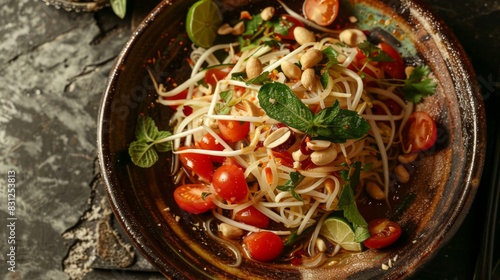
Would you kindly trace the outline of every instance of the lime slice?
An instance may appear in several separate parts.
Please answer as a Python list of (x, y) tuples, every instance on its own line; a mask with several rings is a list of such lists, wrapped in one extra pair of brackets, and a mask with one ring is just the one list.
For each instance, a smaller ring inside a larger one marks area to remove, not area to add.
[(351, 251), (361, 251), (362, 249), (361, 243), (355, 242), (355, 233), (353, 229), (347, 220), (343, 218), (337, 217), (330, 217), (324, 221), (320, 231), (320, 235), (338, 244), (346, 250)]
[(198, 46), (204, 48), (208, 48), (212, 46), (217, 35), (217, 31), (222, 21), (222, 15), (220, 10), (214, 2), (210, 0), (201, 0), (191, 6), (188, 12), (186, 20), (186, 29), (188, 36), (193, 43)]

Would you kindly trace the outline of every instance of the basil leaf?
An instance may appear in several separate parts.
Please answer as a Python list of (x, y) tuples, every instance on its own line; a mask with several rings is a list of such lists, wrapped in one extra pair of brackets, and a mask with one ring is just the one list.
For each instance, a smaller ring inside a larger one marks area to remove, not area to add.
[(314, 116), (311, 110), (304, 104), (301, 101), (288, 86), (280, 83), (268, 83), (261, 87), (258, 94), (259, 103), (268, 116), (300, 131), (307, 132), (310, 128), (310, 123)]
[(152, 166), (159, 158), (156, 150), (152, 148), (153, 144), (149, 144), (145, 142), (141, 141), (135, 141), (130, 144), (128, 151), (130, 156), (133, 163), (140, 167), (146, 168)]

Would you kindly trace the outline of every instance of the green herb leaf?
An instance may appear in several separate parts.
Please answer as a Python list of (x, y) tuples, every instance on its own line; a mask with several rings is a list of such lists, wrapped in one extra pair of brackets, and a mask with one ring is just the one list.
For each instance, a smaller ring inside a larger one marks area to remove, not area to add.
[(138, 122), (135, 133), (137, 139), (131, 143), (129, 147), (128, 152), (131, 158), (132, 162), (138, 166), (145, 168), (152, 166), (159, 158), (158, 152), (164, 152), (172, 150), (171, 142), (163, 140), (171, 135), (171, 132), (167, 131), (159, 131), (155, 124), (153, 119), (149, 117), (139, 116)]
[(366, 134), (370, 127), (367, 121), (364, 119), (355, 111), (340, 108), (338, 102), (334, 103), (331, 107), (324, 108), (316, 115), (300, 100), (288, 86), (280, 83), (270, 83), (261, 87), (258, 94), (259, 103), (268, 116), (289, 126), (311, 135), (313, 139), (323, 139), (338, 143), (344, 142), (348, 139), (355, 139), (360, 138)]
[(269, 71), (265, 71), (258, 76), (252, 79), (249, 79), (246, 83), (246, 85), (257, 84), (264, 84), (272, 82), (272, 81), (269, 77)]
[(326, 65), (326, 69), (327, 70), (332, 66), (338, 64), (339, 64), (338, 57), (338, 52), (330, 46), (329, 46), (322, 51), (325, 57), (326, 56), (328, 60), (328, 61)]
[(289, 191), (292, 195), (295, 198), (300, 201), (303, 201), (302, 197), (298, 194), (295, 191), (295, 189), (305, 177), (301, 174), (298, 172), (291, 172), (290, 175), (290, 180), (289, 180), (285, 183), (286, 184), (281, 186), (277, 186), (277, 189), (283, 191)]
[(116, 15), (122, 19), (125, 17), (126, 13), (127, 0), (110, 0), (111, 7), (113, 11)]
[(280, 83), (269, 83), (262, 86), (259, 91), (258, 96), (260, 106), (262, 107), (268, 116), (298, 130), (306, 132), (310, 129), (310, 123), (313, 118), (313, 112), (304, 104), (301, 101), (288, 86)]
[(137, 127), (135, 133), (136, 138), (138, 141), (142, 141), (151, 142), (157, 139), (159, 131), (154, 122), (154, 120), (148, 117), (139, 117)]
[(405, 81), (402, 89), (405, 99), (410, 102), (419, 103), (424, 97), (429, 96), (434, 94), (436, 89), (436, 82), (432, 79), (428, 77), (430, 70), (428, 66), (416, 66), (410, 75)]
[(149, 144), (145, 142), (141, 141), (135, 141), (130, 144), (128, 151), (131, 158), (132, 162), (138, 166), (145, 168), (151, 167), (159, 158), (156, 150), (152, 148), (154, 144)]
[(367, 58), (369, 61), (378, 62), (393, 62), (394, 60), (393, 58), (389, 56), (386, 52), (379, 48), (375, 45), (368, 41), (365, 41), (361, 43), (357, 45), (357, 46)]
[(229, 104), (232, 99), (232, 92), (229, 90), (221, 92), (220, 93), (220, 99), (225, 103), (216, 103), (215, 110), (218, 115), (225, 115), (229, 114), (231, 107), (231, 105)]
[(354, 162), (350, 167), (349, 171), (345, 170), (341, 173), (341, 177), (344, 179), (345, 183), (341, 192), (338, 203), (338, 207), (343, 211), (345, 217), (348, 221), (352, 223), (355, 230), (355, 242), (361, 242), (370, 236), (370, 234), (367, 228), (368, 224), (360, 213), (357, 207), (354, 195), (354, 191), (359, 181), (361, 162)]
[(363, 137), (367, 133), (370, 128), (370, 124), (355, 111), (348, 110), (340, 108), (338, 101), (336, 101), (332, 106), (323, 109), (314, 116), (313, 122), (313, 127), (311, 135), (314, 139), (322, 139), (337, 143), (342, 143), (349, 139), (355, 139)]

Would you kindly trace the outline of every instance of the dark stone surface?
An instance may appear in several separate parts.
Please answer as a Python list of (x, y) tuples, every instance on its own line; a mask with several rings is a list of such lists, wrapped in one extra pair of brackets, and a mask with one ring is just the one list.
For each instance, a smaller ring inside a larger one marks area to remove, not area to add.
[[(113, 220), (99, 177), (96, 161), (96, 118), (100, 100), (108, 75), (116, 57), (137, 24), (156, 1), (131, 2), (128, 16), (122, 20), (116, 17), (109, 7), (93, 13), (67, 12), (34, 0), (0, 0), (0, 175), (0, 211), (2, 224), (7, 224), (7, 173), (14, 170), (16, 181), (16, 273), (7, 271), (8, 232), (2, 229), (0, 233), (0, 279), (71, 279), (121, 279), (163, 279), (144, 259), (128, 245), (124, 234)], [(493, 110), (498, 104), (500, 81), (500, 1), (462, 1), (428, 0), (428, 2), (454, 31), (470, 58), (478, 75), (488, 113), (489, 137), (499, 128), (493, 115)], [(488, 181), (496, 170), (492, 170), (490, 157), (486, 165), (482, 183), (472, 209), (457, 234), (423, 270), (415, 279), (472, 279), (478, 254), (489, 192)], [(133, 266), (117, 261), (109, 255), (109, 247), (116, 246), (124, 257), (134, 259)], [(98, 227), (108, 238), (97, 255), (97, 235)], [(487, 151), (493, 152), (491, 144)]]

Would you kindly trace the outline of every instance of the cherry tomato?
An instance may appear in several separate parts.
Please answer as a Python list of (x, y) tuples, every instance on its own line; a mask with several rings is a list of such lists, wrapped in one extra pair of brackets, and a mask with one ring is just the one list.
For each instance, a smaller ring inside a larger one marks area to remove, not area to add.
[(411, 152), (422, 151), (427, 150), (432, 147), (435, 143), (437, 138), (437, 128), (436, 124), (430, 115), (422, 111), (414, 111), (410, 116), (402, 131), (403, 143), (405, 149), (411, 148), (410, 149)]
[(368, 226), (371, 236), (362, 243), (367, 247), (373, 249), (378, 249), (386, 247), (394, 243), (402, 234), (402, 230), (400, 226), (396, 223), (385, 218), (379, 218), (369, 222)]
[(250, 256), (255, 260), (264, 262), (272, 260), (276, 258), (282, 253), (284, 246), (282, 239), (279, 236), (272, 232), (262, 231), (264, 232), (255, 232), (248, 235), (244, 238), (243, 242)]
[[(186, 99), (188, 92), (188, 90), (186, 89), (177, 94), (173, 96), (171, 96), (163, 97), (163, 99), (172, 101), (177, 100)], [(175, 110), (176, 110), (179, 105), (169, 105), (169, 107)]]
[(248, 194), (248, 186), (245, 179), (244, 173), (242, 169), (235, 165), (223, 165), (217, 168), (213, 176), (212, 184), (217, 194), (227, 201), (233, 203), (237, 203), (242, 201), (246, 199)]
[(206, 73), (205, 74), (204, 81), (207, 85), (211, 85), (212, 87), (212, 89), (214, 89), (218, 81), (223, 79), (224, 78), (228, 75), (228, 72), (220, 69), (212, 68), (214, 69), (208, 69)]
[(186, 184), (188, 185), (183, 185), (175, 189), (174, 194), (174, 199), (179, 207), (185, 211), (192, 214), (198, 214), (206, 212), (215, 207), (215, 205), (212, 200), (212, 195), (209, 194), (209, 186), (202, 184)]
[(281, 34), (276, 33), (276, 36), (282, 39), (287, 40), (295, 40), (294, 34), (294, 30), (297, 26), (304, 27), (304, 24), (300, 21), (288, 14), (282, 14), (280, 18), (280, 24), (289, 26), (288, 27), (288, 32), (286, 36)]
[(250, 225), (260, 228), (266, 228), (268, 227), (270, 218), (258, 210), (253, 206), (250, 206), (236, 213), (234, 217), (234, 220)]
[[(220, 151), (224, 150), (224, 147), (219, 143), (217, 141), (213, 135), (209, 133), (206, 133), (198, 143), (199, 147), (202, 149), (207, 150)], [(225, 157), (219, 156), (210, 156), (211, 160), (215, 162), (222, 163), (225, 159)]]
[[(203, 181), (208, 183), (212, 181), (214, 170), (214, 166), (212, 161), (208, 155), (193, 153), (186, 153), (178, 155), (182, 164), (187, 171), (196, 175)], [(178, 150), (184, 150), (190, 147), (182, 147)]]
[(306, 0), (303, 5), (303, 10), (305, 17), (321, 26), (328, 26), (334, 21), (338, 14), (339, 8), (339, 0)]
[(388, 44), (383, 42), (379, 44), (379, 47), (391, 57), (395, 61), (387, 62), (380, 62), (380, 66), (387, 74), (393, 78), (398, 79), (406, 79), (405, 70), (406, 66), (399, 52), (392, 47)]
[(229, 142), (235, 142), (239, 141), (243, 139), (248, 135), (250, 127), (250, 123), (249, 122), (245, 122), (229, 120), (219, 120), (218, 125), (218, 127), (221, 133), (221, 137), (225, 140)]

